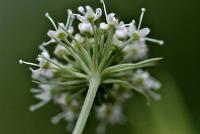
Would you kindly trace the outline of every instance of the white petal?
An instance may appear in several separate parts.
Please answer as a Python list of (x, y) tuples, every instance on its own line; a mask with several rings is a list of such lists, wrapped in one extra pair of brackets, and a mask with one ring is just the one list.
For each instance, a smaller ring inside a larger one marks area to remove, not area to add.
[(47, 34), (49, 37), (53, 37), (51, 36), (56, 37), (57, 35), (57, 31), (49, 30)]
[(33, 93), (40, 93), (43, 92), (39, 89), (32, 88), (31, 91)]
[(44, 51), (40, 54), (46, 58), (50, 58), (50, 56), (48, 52), (46, 51)]
[(135, 25), (131, 23), (128, 27), (127, 29), (128, 31), (129, 36), (132, 36), (136, 31), (136, 26)]
[(40, 108), (48, 103), (49, 102), (43, 101), (39, 103), (31, 106), (30, 109), (30, 111), (34, 111)]
[(70, 122), (75, 120), (76, 116), (73, 111), (70, 110), (66, 112), (65, 115), (65, 119)]
[(35, 80), (40, 80), (41, 79), (40, 74), (40, 70), (39, 69), (35, 70), (31, 69), (32, 73), (32, 78)]
[(142, 43), (135, 43), (133, 47), (136, 51), (135, 58), (136, 59), (138, 60), (143, 59), (146, 57), (147, 57), (148, 51), (148, 49), (146, 45)]
[(98, 9), (97, 7), (95, 16), (94, 20), (96, 20), (100, 18), (102, 14), (102, 11), (99, 7)]
[(46, 42), (43, 42), (42, 45), (45, 46), (49, 45), (49, 44), (57, 42), (53, 39), (50, 40)]
[(87, 18), (84, 16), (82, 16), (78, 14), (79, 15), (76, 15), (78, 20), (84, 23), (88, 22)]
[(60, 104), (61, 105), (65, 105), (66, 103), (67, 94), (64, 93), (59, 96), (55, 98), (56, 103)]
[(148, 28), (144, 28), (139, 31), (140, 36), (144, 37), (148, 35), (150, 33), (150, 29)]
[(65, 113), (63, 112), (61, 113), (60, 113), (52, 118), (51, 121), (53, 124), (58, 124), (59, 121), (63, 118), (64, 118)]
[(65, 24), (63, 23), (58, 23), (59, 29), (66, 28)]
[[(53, 70), (49, 69), (42, 69), (41, 74), (43, 76), (47, 78), (51, 78), (55, 75), (54, 74)], [(52, 65), (52, 64), (51, 63), (51, 65)]]
[(117, 27), (118, 23), (118, 19), (115, 18), (115, 14), (114, 13), (110, 13), (106, 18), (107, 19), (107, 23), (116, 27)]
[(121, 21), (118, 26), (117, 29), (120, 29), (118, 30), (123, 29), (125, 28), (125, 25), (123, 21)]
[(115, 14), (114, 13), (110, 13), (107, 17), (107, 20), (109, 24), (113, 23), (113, 21), (115, 17), (114, 18)]
[(79, 6), (78, 9), (79, 12), (83, 14), (85, 14), (85, 10), (83, 6)]
[(91, 8), (93, 7), (87, 6), (86, 7), (86, 17), (95, 16), (95, 13), (93, 9)]
[(51, 89), (51, 85), (45, 84), (40, 84), (39, 87), (44, 90), (47, 91)]
[(159, 101), (161, 100), (161, 96), (157, 93), (150, 90), (146, 92), (148, 92), (148, 93), (154, 100)]
[(109, 121), (111, 124), (120, 123), (124, 121), (124, 117), (122, 113), (122, 107), (118, 105), (116, 105), (112, 107), (112, 113), (109, 118)]
[(74, 27), (70, 26), (67, 31), (71, 34), (74, 33)]
[(51, 94), (46, 92), (45, 92), (38, 94), (34, 95), (35, 98), (45, 101), (50, 101), (51, 99)]

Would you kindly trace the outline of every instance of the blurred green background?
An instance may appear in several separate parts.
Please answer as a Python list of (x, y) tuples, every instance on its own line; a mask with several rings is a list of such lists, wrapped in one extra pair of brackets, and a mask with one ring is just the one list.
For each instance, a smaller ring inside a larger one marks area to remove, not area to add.
[[(140, 13), (140, 8), (144, 7), (147, 8), (143, 26), (149, 26), (152, 30), (151, 37), (157, 37), (165, 40), (165, 45), (161, 47), (153, 44), (149, 44), (151, 51), (151, 57), (156, 57), (163, 56), (164, 59), (159, 66), (152, 69), (152, 73), (156, 76), (156, 78), (161, 80), (163, 84), (161, 92), (163, 98), (161, 102), (155, 102), (149, 107), (147, 107), (144, 99), (137, 95), (125, 106), (128, 122), (124, 125), (113, 127), (109, 126), (108, 134), (114, 133), (119, 134), (123, 133), (130, 134), (196, 134), (200, 133), (200, 99), (199, 95), (200, 71), (200, 45), (198, 40), (200, 33), (200, 15), (199, 11), (200, 7), (200, 0), (109, 0), (106, 1), (109, 12), (114, 11), (124, 20), (131, 21), (134, 17), (137, 21)], [(27, 66), (22, 66), (18, 64), (18, 60), (22, 58), (26, 60), (34, 62), (38, 52), (38, 45), (43, 41), (49, 39), (46, 35), (47, 30), (52, 27), (48, 20), (44, 17), (44, 13), (48, 12), (58, 21), (66, 21), (67, 8), (74, 9), (79, 5), (84, 5), (88, 4), (95, 7), (102, 6), (97, 0), (8, 0), (0, 0), (0, 83), (0, 134), (64, 134), (64, 122), (56, 126), (52, 125), (49, 120), (54, 115), (59, 111), (57, 107), (53, 105), (49, 105), (33, 113), (29, 112), (28, 106), (37, 102), (32, 96), (28, 89), (34, 85), (31, 82), (30, 73)], [(96, 121), (91, 117), (87, 126), (85, 134), (94, 134), (94, 126)]]

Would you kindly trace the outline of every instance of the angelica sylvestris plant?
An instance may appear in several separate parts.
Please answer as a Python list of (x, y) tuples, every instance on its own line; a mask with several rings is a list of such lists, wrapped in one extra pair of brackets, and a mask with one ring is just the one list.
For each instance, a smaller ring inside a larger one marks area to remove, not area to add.
[[(146, 42), (150, 41), (162, 45), (164, 41), (153, 39), (146, 36), (150, 33), (150, 28), (142, 28), (142, 22), (145, 11), (144, 7), (141, 10), (141, 14), (138, 25), (133, 19), (130, 23), (126, 23), (117, 19), (115, 13), (107, 13), (105, 4), (103, 0), (101, 0), (102, 8), (93, 9), (89, 6), (79, 7), (77, 13), (68, 10), (67, 24), (61, 23), (56, 24), (47, 12), (45, 15), (53, 25), (54, 29), (48, 31), (47, 35), (50, 37), (50, 41), (43, 43), (40, 46), (41, 54), (39, 54), (37, 59), (39, 63), (36, 64), (20, 60), (19, 62), (32, 66), (30, 69), (32, 73), (33, 82), (37, 84), (37, 88), (30, 89), (34, 93), (34, 97), (40, 100), (39, 103), (31, 106), (29, 110), (34, 111), (40, 108), (49, 102), (53, 102), (61, 107), (61, 113), (52, 118), (52, 122), (56, 124), (61, 120), (65, 120), (67, 123), (67, 130), (72, 132), (74, 134), (82, 134), (91, 110), (95, 111), (96, 117), (99, 121), (99, 125), (97, 127), (97, 133), (104, 133), (106, 128), (107, 124), (113, 124), (122, 123), (126, 120), (123, 114), (123, 103), (132, 96), (132, 93), (138, 93), (146, 97), (148, 104), (151, 99), (159, 100), (160, 96), (155, 91), (160, 88), (160, 83), (152, 77), (150, 75), (144, 68), (155, 65), (155, 63), (162, 58), (156, 58), (148, 59), (148, 49)], [(49, 46), (53, 44), (54, 51), (48, 51)], [(73, 22), (75, 21), (79, 22), (78, 26), (74, 28)]]

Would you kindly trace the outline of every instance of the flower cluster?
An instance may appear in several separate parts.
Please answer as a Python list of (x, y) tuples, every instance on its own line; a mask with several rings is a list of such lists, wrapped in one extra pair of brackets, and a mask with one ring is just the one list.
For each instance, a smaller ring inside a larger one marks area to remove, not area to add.
[[(148, 56), (148, 49), (146, 42), (150, 41), (162, 45), (163, 41), (154, 39), (147, 37), (150, 32), (150, 28), (141, 28), (143, 18), (145, 11), (144, 7), (141, 10), (141, 15), (137, 26), (134, 20), (127, 24), (116, 17), (115, 13), (107, 13), (106, 7), (104, 1), (100, 0), (103, 6), (103, 11), (100, 7), (94, 10), (91, 6), (78, 7), (78, 13), (73, 13), (72, 10), (68, 10), (67, 24), (61, 23), (56, 24), (48, 13), (44, 14), (51, 22), (54, 26), (54, 30), (49, 30), (47, 34), (50, 38), (49, 42), (44, 42), (39, 48), (42, 52), (37, 56), (38, 64), (27, 62), (20, 60), (21, 64), (27, 64), (34, 67), (31, 68), (33, 82), (39, 86), (30, 90), (34, 93), (34, 97), (41, 101), (37, 104), (30, 106), (30, 111), (35, 111), (51, 101), (60, 106), (62, 111), (52, 118), (52, 122), (55, 124), (64, 119), (67, 123), (67, 131), (73, 131), (73, 134), (81, 134), (83, 130), (92, 107), (95, 112), (96, 116), (99, 121), (99, 125), (97, 128), (97, 133), (104, 133), (107, 124), (113, 124), (122, 123), (126, 120), (123, 114), (123, 103), (131, 97), (133, 92), (139, 93), (145, 96), (149, 102), (151, 98), (159, 101), (160, 97), (155, 91), (160, 88), (160, 83), (152, 77), (150, 75), (144, 68), (155, 65), (155, 63), (162, 58), (154, 58), (145, 60)], [(75, 32), (73, 24), (74, 20), (79, 22), (77, 27), (80, 32)], [(54, 51), (48, 51), (48, 47), (53, 44)], [(105, 14), (105, 21), (101, 22), (98, 20), (103, 20), (102, 14)]]

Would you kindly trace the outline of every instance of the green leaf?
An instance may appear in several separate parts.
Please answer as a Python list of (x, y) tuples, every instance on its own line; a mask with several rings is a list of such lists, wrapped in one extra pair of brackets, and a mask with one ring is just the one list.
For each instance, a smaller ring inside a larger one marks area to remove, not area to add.
[(105, 75), (111, 74), (114, 73), (112, 74), (116, 73), (130, 70), (139, 68), (151, 66), (155, 65), (156, 61), (158, 61), (162, 59), (163, 58), (154, 58), (140, 62), (136, 63), (133, 63), (121, 64), (109, 67), (102, 72), (103, 77)]

